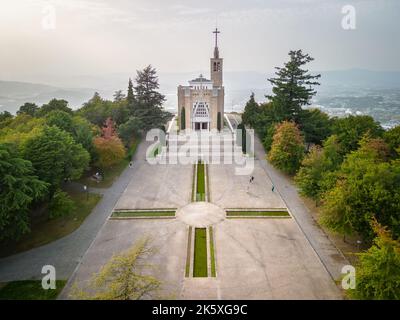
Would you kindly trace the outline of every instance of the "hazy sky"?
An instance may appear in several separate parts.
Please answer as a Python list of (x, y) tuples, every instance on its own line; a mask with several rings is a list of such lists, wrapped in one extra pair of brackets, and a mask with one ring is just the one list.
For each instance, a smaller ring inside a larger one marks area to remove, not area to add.
[[(217, 23), (222, 32), (220, 38), (220, 51), (225, 61), (225, 69), (232, 71), (253, 71), (268, 72), (285, 61), (288, 50), (300, 48), (309, 53), (316, 59), (312, 66), (313, 70), (326, 70), (356, 68), (387, 70), (400, 70), (400, 0), (361, 0), (357, 1), (317, 0), (184, 0), (0, 0), (0, 79), (23, 80), (24, 75), (58, 74), (75, 75), (92, 75), (125, 72), (131, 72), (150, 63), (162, 72), (182, 72), (198, 70), (208, 70), (209, 59), (213, 49), (212, 30)], [(346, 30), (342, 29), (342, 6), (352, 4), (356, 10), (356, 30)], [(51, 21), (55, 21), (54, 30)]]

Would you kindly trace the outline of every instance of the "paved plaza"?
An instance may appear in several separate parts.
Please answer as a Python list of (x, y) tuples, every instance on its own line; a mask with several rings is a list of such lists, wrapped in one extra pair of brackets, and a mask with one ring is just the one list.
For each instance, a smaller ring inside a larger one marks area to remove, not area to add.
[[(152, 165), (143, 160), (131, 176), (131, 180), (115, 205), (115, 209), (131, 210), (136, 209), (177, 209), (176, 218), (148, 219), (107, 220), (84, 256), (61, 295), (61, 299), (67, 299), (71, 285), (77, 281), (82, 286), (88, 281), (91, 275), (99, 270), (112, 256), (130, 248), (138, 239), (149, 238), (156, 252), (147, 261), (155, 267), (144, 271), (156, 277), (162, 282), (161, 297), (180, 299), (341, 299), (341, 293), (327, 269), (292, 215), (285, 218), (226, 218), (226, 209), (286, 209), (286, 205), (277, 191), (272, 190), (272, 182), (258, 159), (254, 163), (254, 182), (249, 184), (250, 175), (243, 176), (235, 175), (235, 164), (208, 164), (209, 202), (191, 203), (193, 165), (170, 164)], [(189, 227), (204, 227), (213, 226), (215, 249), (216, 277), (197, 278), (185, 277), (185, 270)]]

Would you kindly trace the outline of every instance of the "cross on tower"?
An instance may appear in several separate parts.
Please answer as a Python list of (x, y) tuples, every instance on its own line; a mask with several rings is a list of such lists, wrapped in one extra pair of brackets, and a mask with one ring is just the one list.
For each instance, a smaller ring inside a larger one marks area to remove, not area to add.
[(217, 27), (214, 32), (213, 30), (213, 32), (215, 35), (215, 47), (217, 47), (217, 38), (219, 33), (221, 33), (218, 29)]

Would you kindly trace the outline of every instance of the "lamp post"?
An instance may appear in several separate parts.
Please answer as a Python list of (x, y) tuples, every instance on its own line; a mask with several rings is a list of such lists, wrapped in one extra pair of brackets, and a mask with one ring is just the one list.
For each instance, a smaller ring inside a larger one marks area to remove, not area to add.
[(88, 202), (88, 188), (85, 184), (83, 187), (83, 188), (86, 193), (86, 199)]

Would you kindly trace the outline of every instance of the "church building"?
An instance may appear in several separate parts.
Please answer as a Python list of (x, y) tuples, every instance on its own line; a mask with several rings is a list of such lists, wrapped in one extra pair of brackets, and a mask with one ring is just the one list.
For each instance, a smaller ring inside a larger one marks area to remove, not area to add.
[(187, 86), (178, 86), (178, 109), (179, 125), (181, 130), (193, 130), (208, 131), (212, 129), (222, 130), (223, 126), (224, 108), (223, 64), (223, 59), (220, 58), (218, 46), (218, 34), (221, 32), (215, 29), (215, 43), (214, 54), (210, 61), (210, 80), (201, 75), (195, 79), (191, 80)]

